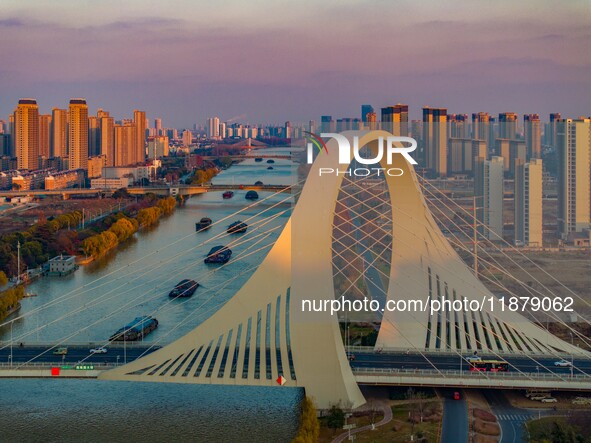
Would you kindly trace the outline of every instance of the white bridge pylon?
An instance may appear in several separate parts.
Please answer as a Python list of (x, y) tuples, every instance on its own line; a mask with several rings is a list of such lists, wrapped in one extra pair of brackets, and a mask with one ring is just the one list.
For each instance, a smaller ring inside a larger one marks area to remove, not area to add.
[[(264, 386), (281, 386), (276, 380), (283, 376), (284, 386), (303, 387), (320, 409), (339, 403), (345, 407), (357, 407), (365, 402), (347, 360), (337, 318), (328, 312), (301, 312), (302, 300), (331, 300), (335, 298), (332, 262), (333, 225), (336, 203), (344, 175), (319, 175), (319, 168), (347, 168), (340, 164), (336, 140), (327, 142), (328, 151), (317, 156), (290, 219), (266, 257), (242, 288), (217, 312), (182, 338), (140, 359), (101, 374), (99, 378), (114, 380)], [(387, 299), (430, 300), (481, 299), (492, 295), (462, 261), (441, 233), (427, 207), (412, 166), (400, 155), (393, 155), (393, 164), (387, 166), (385, 155), (381, 167), (403, 169), (404, 175), (395, 177), (386, 176), (392, 211), (392, 257)], [(516, 313), (488, 311), (486, 306), (482, 313), (460, 312), (446, 314), (385, 312), (376, 347), (460, 352), (479, 349), (501, 353), (507, 351), (555, 354), (562, 351), (577, 355), (584, 352), (560, 340)], [(382, 131), (351, 131), (344, 133), (352, 144), (353, 136), (359, 136), (359, 146), (369, 146), (375, 155), (379, 138), (392, 135)]]

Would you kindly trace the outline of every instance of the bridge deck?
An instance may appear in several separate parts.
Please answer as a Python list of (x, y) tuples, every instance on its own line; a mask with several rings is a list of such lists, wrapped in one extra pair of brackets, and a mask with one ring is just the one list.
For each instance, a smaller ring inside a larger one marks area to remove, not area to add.
[(485, 388), (506, 389), (527, 389), (536, 388), (556, 390), (591, 391), (591, 379), (586, 375), (569, 375), (541, 373), (498, 373), (449, 370), (432, 370), (368, 368), (354, 369), (355, 379), (360, 385), (387, 385), (445, 387)]

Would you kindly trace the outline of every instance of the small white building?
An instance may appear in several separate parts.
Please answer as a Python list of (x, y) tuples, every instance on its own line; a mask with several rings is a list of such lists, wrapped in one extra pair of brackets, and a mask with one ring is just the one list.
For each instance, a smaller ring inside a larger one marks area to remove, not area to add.
[(61, 255), (53, 258), (49, 260), (49, 273), (57, 275), (63, 275), (68, 274), (76, 270), (77, 266), (75, 262), (75, 256), (67, 256)]

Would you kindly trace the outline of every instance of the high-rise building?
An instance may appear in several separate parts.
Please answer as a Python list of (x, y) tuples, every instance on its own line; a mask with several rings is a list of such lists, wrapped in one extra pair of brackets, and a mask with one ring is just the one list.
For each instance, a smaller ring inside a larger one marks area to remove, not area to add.
[(332, 133), (336, 132), (336, 121), (329, 115), (323, 115), (325, 116), (321, 116), (321, 126), (320, 128), (321, 132), (328, 133)]
[(375, 112), (368, 112), (367, 117), (366, 115), (367, 121), (368, 122), (363, 123), (365, 129), (373, 130), (377, 129), (377, 116)]
[(88, 168), (87, 175), (89, 179), (101, 177), (102, 175), (102, 170), (106, 165), (106, 157), (103, 155), (93, 157), (89, 157), (88, 162)]
[(511, 112), (499, 113), (499, 131), (500, 138), (515, 139), (517, 134), (517, 125), (518, 117), (516, 113)]
[(100, 107), (97, 111), (97, 118), (101, 119), (101, 118), (105, 117), (109, 117), (110, 115), (109, 111), (106, 111), (101, 108)]
[(501, 240), (503, 235), (503, 158), (494, 156), (489, 161), (482, 157), (475, 159), (474, 182), (474, 195), (476, 196), (477, 214), (477, 219), (479, 224), (478, 231), (490, 240)]
[(193, 135), (191, 131), (187, 129), (188, 130), (183, 131), (182, 136), (182, 140), (183, 146), (188, 147), (192, 144)]
[(94, 157), (100, 155), (100, 118), (93, 116), (89, 116), (88, 119), (89, 125), (88, 134), (89, 142), (88, 140), (89, 152), (89, 156)]
[(215, 140), (219, 139), (219, 131), (220, 119), (217, 117), (212, 117), (207, 119), (207, 135), (209, 139)]
[(15, 141), (16, 133), (15, 116), (12, 112), (9, 116), (9, 129), (10, 137), (8, 149), (8, 154), (11, 158), (16, 156), (16, 150)]
[[(477, 158), (481, 157), (485, 159), (489, 158), (486, 141), (477, 139), (471, 141), (471, 153), (472, 163), (474, 163)], [(471, 169), (474, 170), (474, 165)]]
[(361, 105), (361, 120), (364, 124), (365, 123), (369, 122), (368, 115), (368, 114), (373, 113), (374, 113), (374, 109), (372, 105), (368, 104), (363, 104), (365, 105)]
[(514, 178), (515, 174), (515, 161), (518, 160), (522, 163), (526, 163), (526, 150), (525, 141), (521, 140), (509, 140), (509, 153), (510, 157), (509, 168), (509, 176)]
[(68, 147), (69, 157), (68, 169), (87, 169), (88, 155), (89, 151), (88, 144), (88, 131), (89, 127), (88, 116), (88, 107), (85, 99), (81, 98), (70, 99), (69, 109), (68, 138)]
[(420, 120), (412, 120), (411, 123), (411, 137), (415, 139), (417, 142), (418, 146), (423, 146), (422, 138), (423, 134), (423, 122)]
[(488, 140), (487, 145), (491, 150), (495, 145), (495, 141), (497, 138), (501, 138), (499, 128), (499, 124), (494, 117), (489, 117), (488, 126)]
[(477, 113), (472, 113), (472, 138), (482, 140), (488, 140), (489, 126), (489, 114), (485, 112), (481, 112)]
[(510, 168), (510, 163), (511, 159), (510, 152), (510, 140), (498, 138), (495, 142), (495, 155), (502, 157), (504, 160), (504, 170), (509, 172)]
[(450, 174), (466, 172), (472, 170), (472, 139), (453, 138), (449, 138), (448, 149), (448, 171)]
[(115, 155), (114, 166), (128, 166), (137, 163), (137, 137), (136, 128), (134, 124), (130, 122), (126, 122), (121, 125), (114, 125), (114, 147)]
[(409, 133), (408, 130), (408, 105), (404, 104), (397, 104), (393, 106), (386, 107), (381, 109), (381, 114), (382, 128), (396, 136), (402, 136), (407, 137)]
[(163, 135), (162, 132), (162, 119), (160, 118), (156, 118), (155, 121), (155, 136), (159, 136)]
[(425, 167), (433, 172), (436, 176), (443, 177), (447, 175), (447, 109), (443, 108), (439, 108), (423, 107), (423, 147), (424, 151)]
[(67, 136), (68, 114), (66, 109), (52, 108), (51, 131), (50, 157), (66, 158), (68, 156), (67, 145)]
[(515, 241), (515, 245), (534, 246), (542, 246), (543, 240), (542, 183), (543, 171), (542, 160), (537, 158), (532, 158), (529, 163), (524, 163), (520, 160), (516, 160), (515, 169), (514, 194), (514, 219)]
[(156, 136), (148, 139), (148, 159), (155, 159), (168, 156), (169, 154), (169, 142), (168, 137), (164, 136)]
[(100, 155), (104, 156), (104, 160), (105, 166), (115, 166), (116, 157), (115, 152), (115, 145), (114, 118), (109, 116), (107, 112), (100, 117)]
[(39, 116), (39, 155), (47, 160), (51, 155), (50, 143), (51, 137), (51, 114), (44, 114)]
[(136, 151), (134, 157), (133, 163), (141, 163), (145, 162), (146, 152), (146, 131), (147, 125), (146, 114), (144, 111), (134, 110), (134, 122), (136, 133)]
[(527, 157), (528, 159), (535, 158), (541, 158), (541, 134), (540, 119), (538, 114), (526, 114), (524, 117), (524, 136), (526, 145)]
[(591, 222), (591, 178), (590, 174), (591, 154), (591, 119), (564, 119), (557, 121), (557, 129), (558, 183), (558, 230), (565, 240), (569, 234), (588, 228)]
[(17, 161), (18, 169), (36, 170), (39, 166), (39, 114), (36, 99), (26, 98), (19, 100), (17, 108), (14, 112), (15, 130), (14, 144)]
[(559, 120), (561, 120), (561, 113), (551, 113), (549, 116), (548, 134), (546, 134), (546, 143), (553, 148), (557, 148), (557, 125)]
[(452, 114), (448, 116), (448, 123), (449, 121), (448, 132), (451, 138), (469, 138), (469, 122), (468, 115), (464, 114)]

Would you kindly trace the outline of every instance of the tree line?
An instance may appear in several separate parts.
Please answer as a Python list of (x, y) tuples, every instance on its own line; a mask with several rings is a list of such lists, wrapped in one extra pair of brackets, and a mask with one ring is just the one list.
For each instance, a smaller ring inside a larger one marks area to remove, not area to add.
[(8, 315), (11, 310), (17, 306), (19, 302), (24, 296), (24, 287), (20, 285), (0, 292), (0, 322)]
[(39, 221), (26, 230), (0, 235), (0, 270), (9, 276), (17, 275), (18, 265), (18, 243), (20, 242), (21, 261), (20, 266), (21, 272), (28, 268), (33, 269), (45, 263), (51, 258), (61, 254), (74, 255), (82, 253), (96, 257), (131, 237), (139, 228), (153, 226), (162, 216), (171, 214), (177, 205), (174, 196), (160, 199), (153, 195), (147, 195), (137, 203), (131, 203), (122, 211), (107, 216), (89, 226), (81, 229), (82, 211), (75, 211), (48, 218), (40, 217)]
[(76, 231), (82, 219), (82, 213), (77, 210), (47, 219), (41, 217), (37, 223), (25, 230), (14, 232), (0, 236), (0, 271), (10, 276), (17, 274), (18, 266), (18, 246), (20, 242), (21, 262), (21, 271), (27, 268), (34, 268), (45, 262), (50, 258), (61, 253), (74, 253), (75, 249), (77, 236)]
[(320, 426), (317, 415), (316, 409), (312, 401), (309, 397), (303, 397), (301, 404), (301, 409), (298, 432), (292, 441), (292, 443), (315, 443), (318, 441), (320, 430)]
[(139, 209), (135, 215), (131, 216), (123, 214), (106, 229), (82, 240), (81, 247), (84, 254), (89, 257), (98, 258), (128, 239), (141, 228), (151, 227), (156, 224), (163, 215), (170, 215), (174, 210), (177, 203), (175, 197), (169, 197), (157, 200), (152, 198), (153, 206), (143, 208)]

